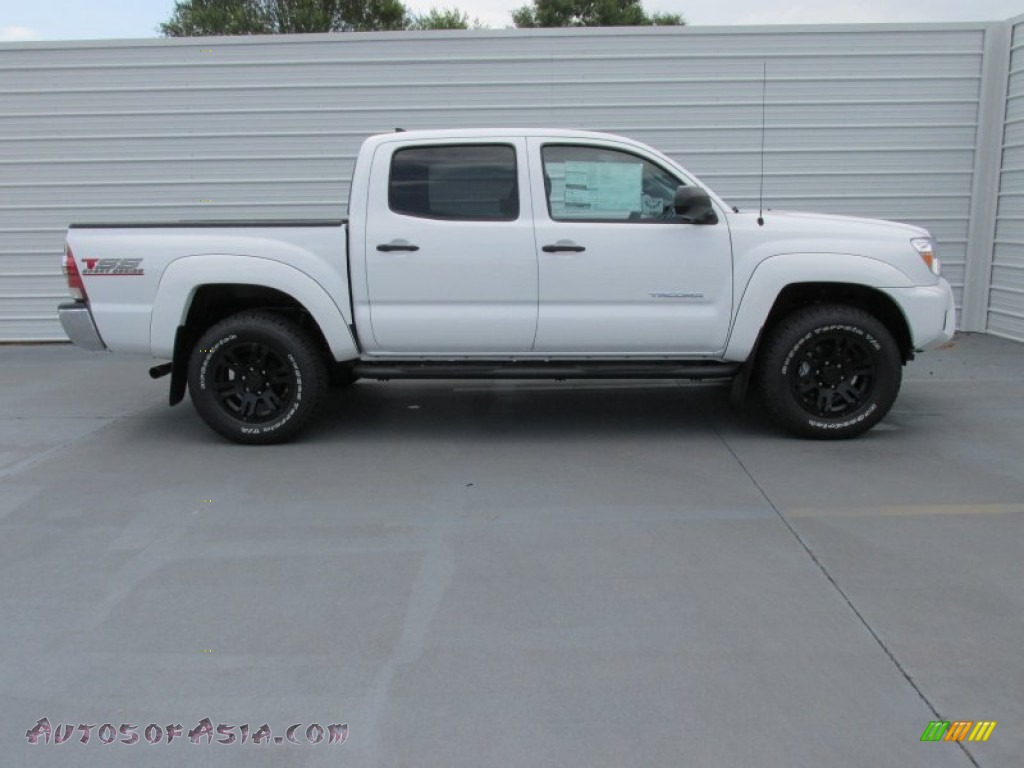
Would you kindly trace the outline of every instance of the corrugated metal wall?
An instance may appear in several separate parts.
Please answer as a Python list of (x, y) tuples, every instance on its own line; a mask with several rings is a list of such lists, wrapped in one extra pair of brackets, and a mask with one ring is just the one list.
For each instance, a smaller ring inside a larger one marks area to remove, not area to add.
[(1004, 138), (991, 279), (991, 288), (988, 312), (988, 331), (995, 334), (1024, 341), (1024, 20), (1014, 25), (1011, 48), (1009, 80), (1007, 94)]
[(360, 142), (368, 134), (395, 128), (518, 126), (578, 127), (622, 133), (661, 148), (699, 175), (728, 200), (744, 208), (757, 205), (763, 61), (768, 65), (766, 205), (890, 218), (924, 224), (938, 237), (947, 274), (960, 291), (964, 279), (985, 37), (988, 24), (961, 25), (568, 30), (333, 35), (112, 42), (0, 44), (0, 340), (64, 338), (53, 309), (66, 295), (57, 264), (68, 222), (240, 217), (334, 217), (344, 212), (351, 167)]

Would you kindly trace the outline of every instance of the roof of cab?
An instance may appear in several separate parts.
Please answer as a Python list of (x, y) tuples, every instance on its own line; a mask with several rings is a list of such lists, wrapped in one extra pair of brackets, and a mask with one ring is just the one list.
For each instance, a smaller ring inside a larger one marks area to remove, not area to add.
[(532, 128), (457, 128), (455, 129), (418, 130), (398, 130), (394, 132), (372, 135), (366, 142), (375, 144), (397, 139), (402, 141), (497, 138), (522, 138), (533, 137), (614, 141), (629, 144), (639, 144), (625, 137), (607, 133), (579, 130)]

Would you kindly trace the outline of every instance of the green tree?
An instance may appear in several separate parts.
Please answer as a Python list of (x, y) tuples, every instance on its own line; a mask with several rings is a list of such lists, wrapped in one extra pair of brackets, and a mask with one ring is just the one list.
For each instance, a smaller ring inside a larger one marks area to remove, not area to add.
[(415, 16), (409, 24), (409, 29), (426, 30), (451, 29), (481, 29), (486, 27), (477, 19), (470, 19), (469, 14), (454, 8), (433, 8), (426, 14)]
[(276, 0), (277, 4), (288, 5), (298, 4), (325, 5), (334, 5), (338, 7), (336, 26), (328, 30), (317, 31), (383, 31), (408, 29), (412, 17), (407, 7), (399, 0)]
[(159, 27), (161, 34), (170, 37), (183, 37), (213, 35), (235, 35), (264, 34), (272, 31), (272, 21), (264, 3), (256, 2), (252, 0), (179, 0), (175, 5), (171, 18)]
[(681, 26), (686, 24), (684, 17), (680, 14), (656, 12), (650, 15), (643, 9), (641, 0), (532, 0), (531, 4), (524, 5), (511, 12), (514, 24), (518, 28), (548, 27), (631, 26), (670, 25)]
[(170, 19), (160, 25), (161, 34), (170, 37), (325, 32), (374, 31), (416, 29), (464, 29), (470, 27), (469, 16), (456, 9), (433, 9), (426, 15), (414, 16), (401, 0), (177, 0)]

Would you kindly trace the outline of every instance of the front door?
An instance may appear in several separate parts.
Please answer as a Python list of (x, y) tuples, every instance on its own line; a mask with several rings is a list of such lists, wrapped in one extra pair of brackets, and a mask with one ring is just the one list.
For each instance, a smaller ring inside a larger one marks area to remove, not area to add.
[(538, 284), (536, 256), (524, 139), (490, 139), (381, 144), (372, 161), (365, 246), (370, 315), (375, 355), (487, 355), (530, 352), (536, 329)]
[(539, 266), (539, 318), (534, 352), (551, 354), (709, 356), (724, 350), (732, 308), (732, 268), (730, 235), (721, 210), (718, 224), (702, 225), (687, 223), (675, 215), (672, 202), (678, 185), (689, 183), (654, 157), (645, 157), (635, 148), (611, 142), (585, 142), (532, 138), (528, 141), (532, 166), (536, 237)]

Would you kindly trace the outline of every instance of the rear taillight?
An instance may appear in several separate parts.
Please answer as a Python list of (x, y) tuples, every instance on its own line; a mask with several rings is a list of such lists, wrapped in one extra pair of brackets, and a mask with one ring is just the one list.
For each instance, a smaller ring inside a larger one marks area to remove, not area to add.
[(83, 280), (79, 271), (70, 247), (66, 245), (64, 255), (62, 261), (62, 270), (67, 282), (68, 290), (73, 299), (80, 301), (87, 301), (87, 296)]

